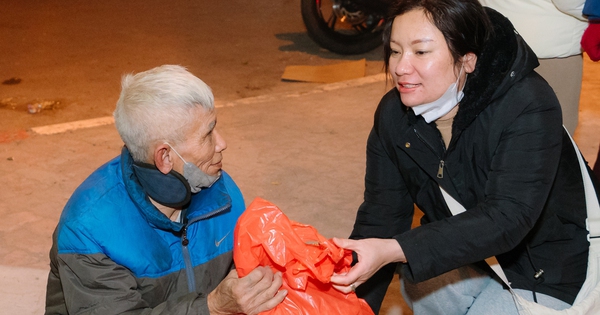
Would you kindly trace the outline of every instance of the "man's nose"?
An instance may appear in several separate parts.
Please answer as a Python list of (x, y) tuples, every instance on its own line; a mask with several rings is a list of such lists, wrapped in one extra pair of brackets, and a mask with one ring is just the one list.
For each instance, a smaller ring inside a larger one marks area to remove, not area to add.
[(218, 152), (220, 152), (226, 149), (227, 148), (227, 144), (223, 137), (221, 136), (219, 132), (216, 129), (212, 131), (215, 135), (216, 139), (215, 151)]

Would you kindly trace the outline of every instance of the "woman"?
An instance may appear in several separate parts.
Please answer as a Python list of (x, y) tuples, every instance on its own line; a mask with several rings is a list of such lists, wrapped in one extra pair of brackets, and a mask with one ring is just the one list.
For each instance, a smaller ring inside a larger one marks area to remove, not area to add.
[[(526, 298), (559, 309), (568, 307), (574, 300), (585, 278), (588, 249), (585, 226), (586, 212), (582, 180), (575, 151), (562, 126), (560, 106), (551, 88), (533, 69), (538, 65), (537, 57), (516, 32), (508, 20), (495, 11), (481, 7), (477, 0), (404, 0), (398, 2), (388, 23), (385, 39), (386, 66), (396, 87), (383, 97), (375, 114), (374, 125), (368, 140), (364, 201), (358, 212), (351, 240), (337, 239), (337, 244), (356, 253), (358, 261), (347, 275), (333, 275), (331, 281), (343, 292), (354, 290), (377, 312), (398, 264), (405, 298), (416, 314), (517, 314), (510, 292), (505, 291), (483, 260), (495, 255), (516, 291)], [(468, 210), (452, 217), (439, 188), (444, 189)], [(411, 230), (414, 204), (424, 212), (420, 226)]]

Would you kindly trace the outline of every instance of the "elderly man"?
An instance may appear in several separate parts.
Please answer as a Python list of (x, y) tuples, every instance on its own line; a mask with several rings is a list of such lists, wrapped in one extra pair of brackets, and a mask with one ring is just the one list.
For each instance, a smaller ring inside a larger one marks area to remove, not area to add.
[(53, 237), (53, 246), (50, 252), (51, 268), (47, 285), (46, 314), (255, 314), (272, 308), (283, 300), (287, 292), (279, 289), (282, 282), (280, 274), (273, 274), (269, 268), (257, 268), (244, 278), (238, 278), (232, 262), (233, 230), (238, 217), (245, 209), (241, 192), (229, 175), (222, 170), (222, 153), (227, 145), (216, 129), (217, 121), (212, 92), (206, 84), (180, 66), (165, 65), (134, 75), (126, 75), (122, 82), (122, 90), (114, 115), (117, 129), (125, 144), (120, 155), (93, 172), (76, 190), (65, 207)]

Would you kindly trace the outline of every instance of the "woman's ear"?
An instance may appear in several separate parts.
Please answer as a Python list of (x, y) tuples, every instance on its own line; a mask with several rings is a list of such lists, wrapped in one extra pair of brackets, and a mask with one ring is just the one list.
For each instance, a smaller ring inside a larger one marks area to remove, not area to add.
[(474, 71), (477, 59), (477, 57), (474, 53), (470, 52), (466, 54), (462, 57), (463, 64), (466, 72), (467, 73), (471, 73)]
[(157, 146), (154, 150), (154, 163), (158, 170), (164, 174), (169, 173), (173, 168), (173, 164), (170, 155), (170, 147), (165, 143), (164, 143)]

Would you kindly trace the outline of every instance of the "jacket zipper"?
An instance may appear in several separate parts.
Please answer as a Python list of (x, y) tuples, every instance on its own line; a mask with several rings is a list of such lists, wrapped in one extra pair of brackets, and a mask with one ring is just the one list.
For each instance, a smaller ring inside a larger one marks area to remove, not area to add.
[[(437, 175), (437, 178), (441, 179), (443, 178), (443, 174), (445, 163), (444, 158), (439, 156), (436, 152), (434, 148), (423, 138), (421, 136), (417, 130), (413, 128), (414, 131), (418, 139), (424, 143), (437, 157), (440, 160), (439, 163)], [(445, 147), (443, 141), (440, 136), (440, 141), (442, 142), (442, 146)]]
[(182, 252), (184, 260), (185, 265), (185, 269), (189, 292), (191, 293), (195, 292), (195, 280), (194, 273), (189, 250), (188, 246), (189, 244), (189, 240), (187, 237), (187, 229), (189, 225), (195, 222), (206, 219), (219, 214), (225, 211), (230, 207), (227, 205), (210, 212), (202, 216), (196, 218), (190, 221), (185, 223), (182, 232), (181, 240), (182, 248)]
[(190, 254), (188, 248), (189, 240), (187, 237), (187, 231), (188, 223), (183, 227), (182, 240), (182, 251), (185, 264), (186, 276), (188, 285), (188, 289), (190, 293), (195, 292), (195, 280)]
[(444, 163), (445, 163), (443, 159), (440, 159), (439, 165), (438, 169), (437, 178), (442, 179), (443, 177), (443, 173)]

